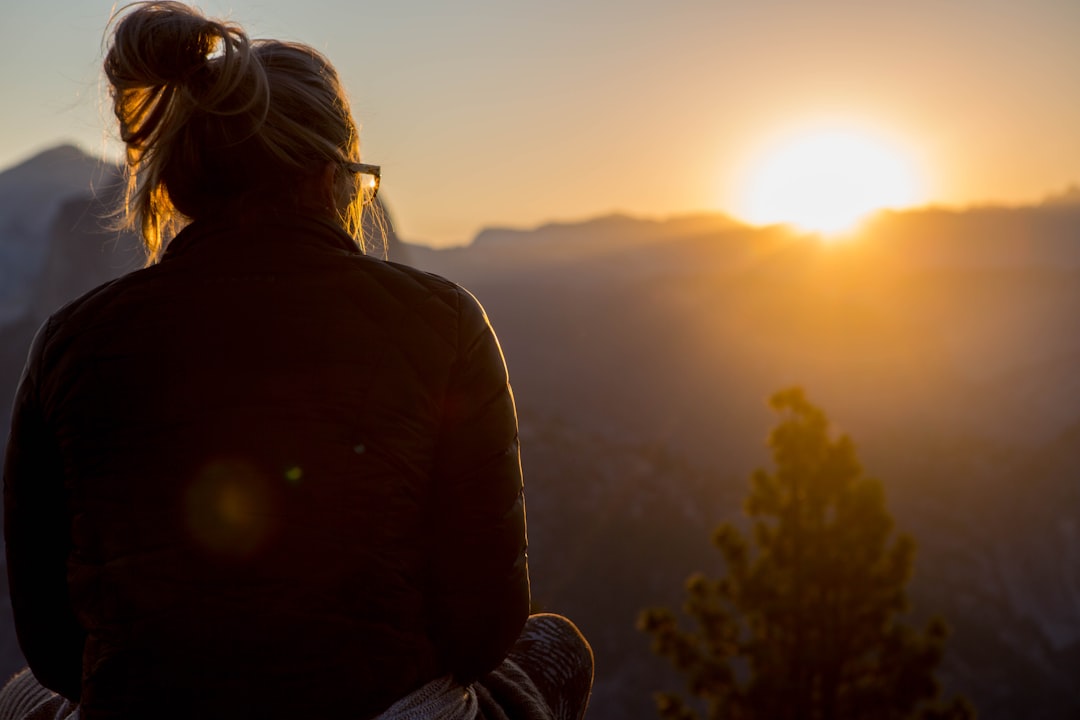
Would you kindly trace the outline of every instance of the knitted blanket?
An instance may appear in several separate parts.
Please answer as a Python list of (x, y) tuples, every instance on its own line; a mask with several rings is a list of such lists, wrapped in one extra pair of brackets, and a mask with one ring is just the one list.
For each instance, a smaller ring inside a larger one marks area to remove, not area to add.
[[(572, 623), (556, 615), (533, 615), (510, 654), (499, 667), (470, 686), (464, 687), (448, 676), (435, 679), (394, 703), (374, 720), (581, 720), (587, 707), (593, 676), (593, 655), (588, 643)], [(0, 720), (80, 720), (78, 706), (40, 685), (28, 668), (15, 675), (0, 691)]]
[(375, 720), (476, 720), (478, 716), (478, 705), (476, 691), (471, 687), (463, 687), (450, 676), (445, 676), (431, 681), (397, 701), (378, 716)]
[(78, 720), (79, 716), (78, 706), (42, 686), (28, 668), (24, 668), (9, 680), (0, 693), (0, 720)]

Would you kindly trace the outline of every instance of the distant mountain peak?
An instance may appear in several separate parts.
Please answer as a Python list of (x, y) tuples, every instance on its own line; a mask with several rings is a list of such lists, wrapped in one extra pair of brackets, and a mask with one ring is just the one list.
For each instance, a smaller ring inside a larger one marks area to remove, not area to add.
[(1074, 183), (1069, 185), (1062, 193), (1048, 195), (1041, 203), (1044, 206), (1060, 207), (1061, 206), (1080, 206), (1080, 186)]
[(60, 199), (78, 194), (91, 195), (101, 188), (115, 183), (119, 177), (119, 168), (110, 162), (85, 152), (74, 144), (66, 143), (37, 153), (0, 173), (0, 207), (18, 213), (26, 209), (24, 205), (33, 198), (43, 199), (49, 196)]
[(50, 162), (55, 161), (65, 161), (98, 160), (85, 152), (74, 143), (63, 143), (52, 148), (47, 149), (36, 154), (29, 158), (27, 162), (42, 161)]
[(11, 167), (0, 172), (0, 176), (12, 173), (22, 173), (38, 167), (45, 167), (54, 168), (66, 166), (90, 168), (109, 164), (105, 161), (86, 152), (73, 143), (63, 143), (36, 153)]

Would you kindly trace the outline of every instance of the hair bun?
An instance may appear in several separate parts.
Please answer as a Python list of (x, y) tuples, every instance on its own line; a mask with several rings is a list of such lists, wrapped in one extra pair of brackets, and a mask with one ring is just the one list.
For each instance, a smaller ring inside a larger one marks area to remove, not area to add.
[[(358, 130), (336, 71), (325, 57), (308, 45), (270, 40), (251, 41), (239, 24), (210, 18), (180, 2), (140, 2), (123, 8), (110, 24), (104, 65), (120, 136), (125, 145), (127, 177), (122, 213), (126, 227), (139, 226), (151, 259), (159, 257), (163, 246), (185, 222), (243, 206), (248, 209), (284, 205), (302, 212), (312, 212), (307, 194), (296, 189), (311, 185), (329, 163), (360, 159)], [(346, 184), (358, 185), (358, 176), (348, 175), (340, 185), (338, 219), (353, 238), (362, 239), (362, 193), (357, 190), (346, 203)]]
[(118, 20), (105, 64), (106, 73), (114, 87), (121, 89), (158, 86), (183, 82), (207, 64), (209, 57), (218, 47), (221, 42), (230, 42), (239, 30), (210, 20), (196, 10), (179, 2), (149, 2), (127, 6), (114, 20)]

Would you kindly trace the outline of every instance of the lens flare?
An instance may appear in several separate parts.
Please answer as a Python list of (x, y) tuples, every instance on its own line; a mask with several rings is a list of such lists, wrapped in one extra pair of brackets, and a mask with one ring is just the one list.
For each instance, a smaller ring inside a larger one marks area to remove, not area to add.
[(271, 531), (271, 497), (266, 479), (252, 464), (240, 459), (219, 459), (205, 465), (189, 486), (185, 498), (187, 526), (194, 540), (212, 554), (237, 558), (250, 556), (260, 548)]

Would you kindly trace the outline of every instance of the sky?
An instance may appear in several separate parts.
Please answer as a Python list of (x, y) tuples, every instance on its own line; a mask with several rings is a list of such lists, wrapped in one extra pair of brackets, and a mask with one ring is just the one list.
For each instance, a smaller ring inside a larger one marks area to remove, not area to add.
[[(656, 218), (706, 211), (748, 216), (750, 181), (773, 149), (813, 127), (854, 127), (886, 144), (907, 163), (916, 184), (905, 203), (946, 205), (1031, 203), (1080, 181), (1080, 1), (1076, 0), (743, 0), (528, 0), (382, 0), (209, 0), (196, 4), (209, 14), (238, 20), (253, 36), (305, 41), (328, 55), (342, 76), (360, 124), (365, 161), (383, 165), (381, 194), (403, 239), (434, 245), (465, 244), (484, 226), (531, 227), (548, 221), (572, 221), (615, 212)], [(117, 158), (118, 146), (100, 75), (102, 35), (114, 4), (95, 0), (15, 1), (6, 7), (0, 31), (0, 169), (62, 142), (74, 142), (88, 152)]]

